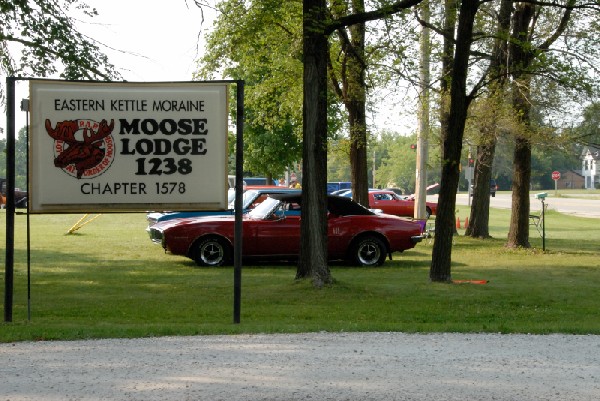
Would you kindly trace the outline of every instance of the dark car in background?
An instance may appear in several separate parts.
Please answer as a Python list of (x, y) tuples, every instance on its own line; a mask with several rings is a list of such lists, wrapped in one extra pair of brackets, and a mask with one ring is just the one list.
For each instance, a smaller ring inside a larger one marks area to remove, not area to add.
[(490, 195), (493, 197), (495, 197), (498, 187), (496, 181), (493, 179), (491, 179), (490, 182)]
[(330, 194), (343, 190), (347, 190), (351, 189), (351, 182), (327, 182), (327, 193)]
[[(24, 191), (18, 188), (15, 188), (14, 193), (15, 208), (27, 208), (28, 202), (28, 195), (27, 191)], [(0, 205), (3, 209), (5, 207), (7, 199), (7, 183), (5, 178), (0, 178)]]
[[(490, 182), (490, 193), (491, 197), (495, 197), (496, 193), (498, 189), (498, 186), (495, 180), (496, 179), (491, 179)], [(471, 192), (470, 196), (473, 196), (474, 192), (474, 187), (475, 186), (471, 185)]]

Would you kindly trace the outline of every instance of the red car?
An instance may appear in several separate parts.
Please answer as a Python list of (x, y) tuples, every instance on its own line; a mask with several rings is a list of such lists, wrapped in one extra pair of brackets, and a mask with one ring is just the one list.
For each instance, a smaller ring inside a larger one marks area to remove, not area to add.
[[(330, 260), (346, 260), (360, 266), (377, 266), (382, 265), (388, 255), (410, 249), (423, 239), (423, 228), (421, 224), (400, 217), (374, 213), (347, 198), (335, 196), (328, 196), (328, 250)], [(243, 231), (242, 254), (243, 258), (283, 260), (297, 259), (300, 245), (300, 215), (301, 195), (282, 195), (270, 196), (254, 209), (243, 216)], [(235, 216), (213, 216), (185, 219), (175, 219), (157, 223), (148, 229), (152, 240), (162, 245), (165, 250), (173, 254), (186, 256), (194, 260), (199, 266), (216, 266), (233, 263), (234, 228)]]
[[(371, 209), (380, 209), (383, 213), (401, 216), (414, 217), (414, 211), (415, 203), (414, 199), (403, 197), (390, 190), (369, 190), (369, 205)], [(426, 216), (427, 220), (431, 215), (437, 215), (437, 203), (431, 202), (426, 202)]]

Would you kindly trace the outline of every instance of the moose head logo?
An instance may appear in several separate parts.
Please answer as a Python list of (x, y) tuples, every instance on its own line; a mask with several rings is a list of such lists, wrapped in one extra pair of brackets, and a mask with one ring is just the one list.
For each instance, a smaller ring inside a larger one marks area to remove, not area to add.
[(81, 119), (58, 122), (53, 129), (50, 119), (45, 119), (45, 127), (47, 132), (55, 141), (55, 154), (54, 165), (79, 179), (83, 177), (91, 178), (104, 172), (112, 162), (114, 155), (114, 145), (111, 135), (114, 128), (114, 119), (108, 124), (104, 118), (101, 122)]

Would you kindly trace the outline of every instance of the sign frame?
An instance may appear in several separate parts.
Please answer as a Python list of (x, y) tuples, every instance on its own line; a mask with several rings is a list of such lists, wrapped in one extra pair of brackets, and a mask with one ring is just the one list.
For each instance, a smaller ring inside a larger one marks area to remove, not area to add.
[[(17, 81), (28, 81), (39, 80), (34, 78), (7, 76), (6, 81), (6, 110), (7, 128), (6, 132), (7, 170), (6, 231), (6, 249), (4, 285), (5, 289), (4, 300), (4, 322), (13, 322), (13, 306), (15, 239), (15, 163), (16, 136), (15, 117), (15, 100), (16, 96), (15, 85)], [(234, 266), (234, 277), (233, 290), (234, 294), (233, 317), (233, 324), (240, 324), (241, 306), (242, 241), (242, 196), (243, 190), (241, 185), (236, 185), (235, 190), (236, 195), (235, 204), (235, 225)], [(220, 80), (218, 81), (205, 81), (212, 83), (233, 84), (236, 88), (236, 114), (235, 119), (236, 131), (235, 174), (237, 183), (242, 182), (243, 172), (244, 92), (245, 80)], [(28, 240), (27, 249), (27, 289), (28, 297), (27, 308), (29, 321), (31, 318), (30, 311), (31, 307), (30, 268), (30, 248)], [(31, 210), (30, 203), (28, 201), (27, 220), (27, 239), (30, 235), (29, 217)], [(26, 154), (29, 160), (29, 148)], [(62, 80), (60, 82), (74, 82)], [(227, 175), (225, 175), (225, 182), (227, 182)], [(124, 209), (117, 212), (124, 212)]]
[[(125, 212), (156, 210), (227, 210), (227, 171), (228, 155), (229, 81), (153, 82), (110, 82), (31, 79), (30, 86), (31, 133), (29, 137), (29, 213)], [(68, 153), (87, 154), (95, 153), (96, 160), (79, 162)]]

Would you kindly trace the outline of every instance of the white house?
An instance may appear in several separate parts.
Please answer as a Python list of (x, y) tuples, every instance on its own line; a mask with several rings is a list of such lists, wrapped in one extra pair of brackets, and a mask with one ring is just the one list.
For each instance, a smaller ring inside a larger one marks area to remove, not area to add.
[(581, 155), (582, 165), (582, 175), (584, 179), (584, 187), (587, 189), (595, 189), (596, 187), (600, 187), (600, 172), (598, 168), (598, 164), (600, 160), (600, 148), (589, 146), (584, 148)]

